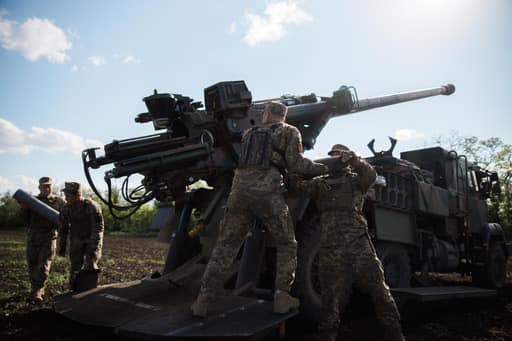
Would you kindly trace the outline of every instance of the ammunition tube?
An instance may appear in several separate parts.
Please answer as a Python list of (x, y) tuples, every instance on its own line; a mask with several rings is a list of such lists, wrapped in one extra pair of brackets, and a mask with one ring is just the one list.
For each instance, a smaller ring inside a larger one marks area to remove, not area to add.
[(25, 203), (31, 211), (32, 211), (43, 217), (49, 221), (57, 225), (59, 221), (59, 212), (53, 208), (24, 191), (19, 189), (13, 194), (13, 198), (20, 203)]

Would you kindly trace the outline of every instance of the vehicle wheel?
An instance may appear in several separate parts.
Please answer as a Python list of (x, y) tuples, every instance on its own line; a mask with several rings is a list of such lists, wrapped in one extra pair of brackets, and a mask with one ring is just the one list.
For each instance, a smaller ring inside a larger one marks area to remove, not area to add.
[(506, 279), (506, 257), (502, 246), (491, 242), (488, 253), (488, 259), (484, 266), (473, 269), (472, 276), (472, 282), (477, 286), (487, 288), (500, 288), (504, 287)]
[(300, 299), (300, 310), (303, 315), (315, 321), (318, 319), (321, 307), (321, 301), (319, 285), (318, 270), (318, 257), (320, 232), (319, 219), (317, 217), (300, 226), (301, 231), (297, 235), (298, 239), (297, 266), (295, 281), (293, 291), (295, 296)]
[(383, 267), (385, 275), (385, 280), (387, 285), (392, 288), (401, 288), (410, 287), (411, 270), (410, 265), (410, 260), (406, 250), (403, 246), (391, 243), (385, 243), (381, 242), (377, 244), (377, 250), (376, 250)]

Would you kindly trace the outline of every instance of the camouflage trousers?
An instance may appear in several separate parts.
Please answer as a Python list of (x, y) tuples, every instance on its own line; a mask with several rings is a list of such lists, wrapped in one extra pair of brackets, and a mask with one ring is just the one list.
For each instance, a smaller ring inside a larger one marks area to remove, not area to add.
[(36, 235), (28, 234), (27, 241), (27, 260), (29, 272), (29, 276), (32, 290), (37, 290), (43, 288), (46, 280), (47, 280), (50, 270), (52, 261), (54, 259), (56, 252), (56, 238), (41, 238)]
[(382, 325), (387, 328), (400, 328), (400, 317), (398, 309), (387, 285), (386, 286), (382, 265), (376, 254), (372, 244), (368, 236), (365, 234), (343, 245), (320, 246), (319, 257), (319, 270), (322, 304), (322, 314), (319, 329), (324, 330), (337, 329), (340, 322), (340, 316), (349, 300), (353, 285), (363, 293), (369, 295), (374, 305), (377, 318)]
[(230, 267), (239, 249), (247, 234), (249, 225), (255, 218), (259, 218), (266, 227), (268, 232), (275, 239), (277, 252), (275, 288), (289, 293), (293, 281), (297, 263), (296, 254), (296, 243), (293, 224), (288, 207), (281, 193), (254, 191), (245, 188), (241, 190), (232, 189), (226, 205), (224, 218), (220, 228), (219, 236), (202, 279), (201, 284), (200, 295), (207, 300), (212, 300), (223, 287), (229, 273)]
[(93, 245), (92, 241), (88, 238), (86, 239), (72, 238), (70, 245), (70, 261), (71, 265), (70, 276), (70, 282), (72, 282), (74, 277), (73, 274), (78, 271), (82, 270), (82, 266), (85, 270), (91, 270), (98, 269), (98, 263), (101, 258), (102, 252), (101, 254), (102, 242), (98, 245)]

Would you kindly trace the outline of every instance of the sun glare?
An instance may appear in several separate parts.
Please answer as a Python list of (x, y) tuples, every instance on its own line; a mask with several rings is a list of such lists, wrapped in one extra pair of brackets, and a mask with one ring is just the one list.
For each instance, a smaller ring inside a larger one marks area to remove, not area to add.
[(395, 5), (394, 11), (402, 31), (407, 30), (408, 34), (415, 35), (416, 31), (424, 33), (431, 32), (435, 34), (448, 29), (452, 32), (463, 30), (478, 9), (478, 1), (474, 0), (399, 0), (394, 3), (390, 2)]
[(440, 12), (447, 13), (456, 11), (461, 9), (470, 2), (462, 0), (407, 0), (402, 2), (405, 7), (412, 12), (419, 13), (426, 15), (434, 14), (439, 14)]

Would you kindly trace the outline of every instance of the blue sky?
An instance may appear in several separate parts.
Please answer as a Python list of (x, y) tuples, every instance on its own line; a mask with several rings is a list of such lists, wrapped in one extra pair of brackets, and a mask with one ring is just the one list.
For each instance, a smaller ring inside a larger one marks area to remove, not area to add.
[(510, 104), (512, 89), (512, 2), (507, 0), (388, 0), (330, 1), (322, 0), (282, 1), (46, 1), (0, 1), (0, 192), (22, 188), (34, 190), (38, 177), (50, 174), (59, 185), (68, 179), (85, 183), (79, 152), (86, 147), (103, 145), (111, 140), (151, 134), (152, 126), (136, 124), (132, 118), (146, 109), (141, 99), (154, 91), (180, 93), (201, 101), (204, 88), (219, 81), (244, 79), (256, 99), (277, 97), (285, 93), (329, 96), (341, 85), (354, 85), (362, 98), (453, 83), (457, 88), (456, 93), (333, 119), (324, 130), (313, 151), (306, 153), (312, 157), (324, 156), (333, 143), (345, 143), (364, 156), (369, 154), (365, 144), (376, 137), (376, 150), (388, 149), (387, 135), (400, 139), (396, 151), (431, 145), (434, 138), (457, 131), (462, 135), (474, 135), (482, 138), (497, 137), (512, 144)]

